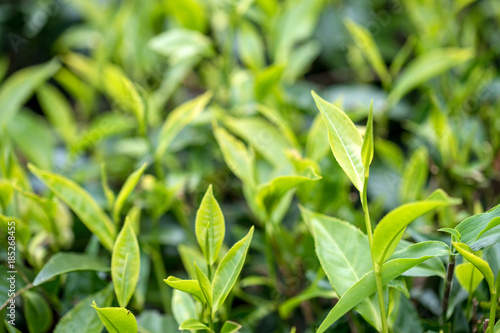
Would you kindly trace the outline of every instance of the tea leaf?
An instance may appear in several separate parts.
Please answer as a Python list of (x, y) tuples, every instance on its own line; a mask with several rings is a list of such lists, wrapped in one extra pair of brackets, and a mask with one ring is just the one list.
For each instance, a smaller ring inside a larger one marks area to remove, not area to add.
[(455, 230), (460, 233), (462, 237), (461, 242), (469, 245), (472, 249), (476, 251), (481, 249), (489, 245), (494, 244), (490, 242), (496, 240), (488, 237), (484, 242), (479, 239), (480, 235), (485, 228), (487, 228), (491, 221), (496, 218), (500, 216), (500, 205), (497, 205), (485, 213), (478, 214), (468, 217), (455, 227)]
[[(301, 212), (304, 219), (312, 231), (314, 237), (316, 253), (332, 287), (338, 295), (342, 295), (366, 274), (372, 269), (372, 264), (370, 250), (367, 236), (350, 224), (341, 220), (312, 212), (301, 207)], [(381, 329), (381, 322), (378, 304), (376, 300), (366, 299), (356, 305), (356, 311), (360, 313), (370, 324), (379, 330)]]
[(42, 268), (33, 281), (33, 285), (37, 286), (46, 282), (56, 276), (75, 271), (101, 271), (106, 272), (110, 270), (109, 263), (99, 258), (98, 258), (84, 254), (64, 252), (60, 252), (53, 255)]
[(102, 332), (103, 325), (96, 311), (89, 307), (93, 299), (94, 300), (105, 307), (107, 307), (111, 305), (113, 298), (113, 287), (110, 283), (106, 288), (96, 293), (90, 295), (81, 300), (70, 310), (62, 317), (55, 328), (54, 333), (64, 333), (68, 332), (77, 333), (98, 333)]
[(179, 329), (182, 330), (206, 330), (211, 331), (207, 325), (196, 319), (188, 319), (180, 325)]
[(108, 217), (89, 194), (74, 182), (64, 177), (47, 171), (43, 171), (28, 163), (29, 170), (36, 176), (62, 201), (69, 206), (91, 232), (94, 233), (101, 242), (107, 249), (112, 250), (114, 241), (116, 234), (116, 227)]
[(117, 238), (113, 250), (111, 264), (112, 278), (118, 302), (121, 307), (126, 307), (133, 294), (139, 277), (140, 265), (140, 252), (138, 242), (129, 220), (126, 220), (124, 225)]
[(46, 300), (39, 294), (35, 292), (29, 291), (25, 291), (22, 295), (24, 306), (23, 306), (29, 332), (32, 333), (43, 333), (48, 332), (52, 324), (53, 318), (52, 312), (50, 307)]
[(172, 305), (172, 311), (176, 321), (179, 326), (185, 321), (189, 319), (197, 317), (196, 310), (196, 306), (193, 298), (189, 294), (176, 289), (173, 290)]
[(428, 168), (428, 155), (425, 147), (422, 147), (416, 150), (409, 160), (404, 170), (403, 175), (400, 194), (401, 202), (405, 203), (418, 200), (424, 186), (427, 180)]
[(187, 29), (171, 29), (152, 38), (148, 43), (148, 47), (154, 51), (164, 56), (169, 57), (171, 63), (175, 64), (185, 59), (196, 57), (204, 57), (213, 53), (211, 40), (201, 33), (199, 32)]
[(462, 288), (466, 290), (470, 294), (474, 292), (477, 288), (483, 279), (483, 275), (472, 263), (468, 262), (467, 263), (463, 263), (459, 265), (455, 268), (455, 275)]
[(171, 276), (167, 277), (169, 278), (162, 280), (171, 287), (190, 294), (196, 297), (203, 303), (205, 299), (201, 290), (199, 282), (196, 280), (184, 280)]
[(212, 305), (212, 287), (209, 279), (201, 269), (194, 263), (200, 288), (204, 297), (205, 300), (209, 307), (213, 306)]
[(363, 140), (363, 144), (361, 150), (362, 161), (365, 172), (364, 175), (365, 178), (368, 178), (369, 172), (369, 167), (373, 159), (374, 152), (373, 133), (373, 99), (371, 103), (365, 134)]
[(2, 111), (0, 115), (0, 128), (2, 128), (13, 118), (15, 114), (27, 100), (38, 86), (56, 73), (60, 67), (60, 63), (53, 59), (52, 61), (39, 65), (26, 68), (18, 71), (6, 79), (2, 84), (0, 88), (0, 105), (2, 105)]
[(97, 307), (95, 300), (91, 306), (95, 309), (99, 317), (104, 325), (106, 329), (109, 333), (137, 333), (138, 331), (137, 323), (134, 314), (128, 310), (124, 308), (110, 307), (101, 308)]
[(365, 28), (357, 24), (349, 19), (345, 21), (346, 27), (353, 38), (356, 45), (358, 49), (362, 52), (364, 56), (373, 68), (377, 74), (380, 78), (382, 82), (386, 83), (390, 82), (391, 78), (383, 59), (378, 48), (369, 31)]
[(214, 264), (217, 259), (218, 255), (224, 239), (225, 231), (224, 218), (219, 205), (213, 195), (212, 185), (210, 185), (205, 194), (196, 215), (195, 228), (197, 240), (208, 264), (210, 265)]
[(329, 103), (321, 98), (316, 93), (312, 92), (312, 94), (317, 106), (321, 113), (328, 129), (330, 146), (337, 161), (349, 178), (353, 184), (359, 191), (363, 191), (364, 170), (361, 153), (361, 149), (363, 144), (363, 140), (354, 124), (347, 115), (333, 104)]
[(43, 111), (52, 125), (67, 145), (71, 145), (76, 138), (76, 134), (78, 131), (75, 118), (70, 104), (63, 94), (51, 84), (45, 84), (37, 89), (37, 96)]
[(494, 276), (488, 263), (473, 253), (472, 249), (464, 243), (452, 242), (453, 246), (459, 253), (479, 270), (486, 280), (490, 289), (494, 287)]
[(113, 191), (109, 188), (107, 177), (106, 168), (104, 163), (102, 163), (101, 166), (101, 184), (102, 188), (107, 200), (109, 210), (112, 210), (115, 200), (115, 195)]
[(251, 69), (259, 69), (263, 67), (265, 62), (264, 55), (265, 57), (263, 44), (261, 36), (251, 23), (244, 21), (241, 24), (238, 35), (238, 48), (240, 55), (241, 59), (246, 66)]
[[(426, 241), (411, 246), (401, 251), (394, 253), (392, 259), (384, 263), (382, 280), (384, 285), (396, 278), (406, 271), (432, 257), (449, 254), (449, 249), (444, 243), (431, 241)], [(330, 326), (363, 300), (376, 292), (375, 273), (372, 269), (351, 287), (347, 290), (327, 316), (317, 331), (317, 333), (325, 332)]]
[(113, 215), (115, 223), (118, 223), (120, 219), (120, 213), (125, 202), (128, 197), (132, 192), (139, 181), (147, 166), (147, 163), (144, 163), (141, 167), (128, 176), (119, 193), (114, 204)]
[(223, 155), (224, 160), (229, 169), (243, 182), (248, 184), (251, 186), (255, 186), (254, 162), (254, 156), (249, 152), (244, 144), (239, 140), (230, 134), (223, 128), (216, 126), (214, 129), (214, 133)]
[(447, 48), (430, 51), (419, 56), (407, 65), (406, 69), (401, 74), (395, 82), (394, 86), (388, 98), (388, 102), (390, 105), (394, 105), (407, 93), (417, 86), (427, 81), (432, 78), (441, 74), (450, 69), (467, 61), (473, 57), (474, 53), (471, 49)]
[(212, 311), (214, 314), (224, 302), (235, 283), (242, 269), (253, 234), (254, 229), (253, 226), (245, 237), (233, 245), (233, 246), (222, 259), (216, 271), (212, 282), (213, 290), (213, 300)]
[(417, 218), (437, 208), (460, 203), (457, 199), (450, 198), (441, 190), (436, 190), (427, 200), (414, 202), (400, 206), (387, 214), (379, 223), (375, 229), (373, 237), (372, 249), (372, 253), (374, 260), (377, 264), (382, 265), (385, 260), (391, 256), (399, 242), (407, 226)]
[(239, 332), (239, 331), (242, 326), (239, 324), (235, 322), (230, 321), (226, 321), (222, 327), (220, 333), (235, 333)]
[(156, 158), (160, 158), (166, 151), (173, 140), (179, 133), (184, 128), (200, 114), (205, 108), (212, 96), (212, 92), (206, 92), (205, 94), (201, 95), (194, 99), (188, 101), (174, 109), (167, 117), (161, 128), (158, 139), (158, 145), (155, 154)]

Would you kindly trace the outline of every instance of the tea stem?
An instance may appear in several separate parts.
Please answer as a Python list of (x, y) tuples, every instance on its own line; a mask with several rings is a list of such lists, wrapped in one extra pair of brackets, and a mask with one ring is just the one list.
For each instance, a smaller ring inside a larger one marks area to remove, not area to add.
[(454, 255), (450, 255), (448, 260), (447, 273), (444, 288), (443, 300), (442, 313), (442, 322), (443, 326), (444, 326), (447, 320), (447, 314), (450, 296), (453, 278), (456, 260), (456, 256)]
[(491, 291), (491, 296), (490, 315), (487, 333), (493, 333), (495, 324), (496, 314), (497, 303), (498, 301), (496, 289), (494, 286)]
[[(377, 264), (374, 259), (372, 254), (372, 264), (375, 272), (375, 276), (378, 300), (380, 311), (382, 326), (382, 330), (384, 333), (388, 333), (388, 329), (387, 318), (385, 307), (383, 292), (382, 273), (382, 266)], [(367, 182), (365, 179), (363, 191), (361, 194), (362, 196), (362, 205), (364, 213), (365, 222), (368, 238), (370, 249), (372, 249), (373, 236), (371, 222), (369, 214), (367, 199)]]

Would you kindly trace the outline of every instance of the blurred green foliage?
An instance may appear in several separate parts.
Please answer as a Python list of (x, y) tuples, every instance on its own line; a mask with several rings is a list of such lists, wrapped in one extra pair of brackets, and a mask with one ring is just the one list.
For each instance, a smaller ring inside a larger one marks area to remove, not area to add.
[[(203, 307), (186, 293), (174, 291), (162, 281), (170, 275), (198, 279), (193, 261), (205, 262), (195, 234), (195, 214), (210, 183), (225, 216), (226, 233), (219, 260), (255, 224), (255, 231), (241, 276), (214, 319), (216, 328), (233, 320), (242, 325), (241, 332), (314, 332), (339, 297), (331, 287), (317, 257), (311, 231), (302, 219), (298, 206), (342, 219), (365, 231), (358, 193), (331, 154), (326, 127), (311, 95), (310, 90), (344, 110), (362, 134), (373, 99), (375, 151), (368, 184), (368, 201), (373, 222), (398, 205), (427, 198), (437, 187), (462, 200), (462, 205), (446, 207), (411, 224), (403, 237), (412, 242), (449, 239), (439, 228), (452, 228), (468, 216), (484, 212), (500, 203), (500, 2), (493, 0), (376, 0), (372, 1), (316, 0), (187, 0), (179, 1), (93, 0), (25, 0), (0, 3), (0, 192), (1, 260), (7, 262), (7, 222), (16, 221), (17, 290), (27, 288), (18, 304), (17, 329), (31, 332), (70, 331), (69, 314), (89, 317), (87, 331), (100, 332), (102, 308), (114, 304), (109, 285), (112, 275), (99, 269), (76, 270), (34, 287), (33, 281), (54, 254), (67, 251), (109, 260), (115, 238), (127, 218), (141, 249), (137, 284), (128, 307), (135, 314), (140, 332), (173, 332), (193, 314), (207, 316)], [(390, 285), (389, 324), (394, 332), (438, 331), (442, 326), (441, 299), (445, 282), (442, 269), (432, 277), (400, 277)], [(459, 258), (460, 274), (452, 286), (447, 318), (454, 332), (469, 332), (489, 316), (488, 284), (472, 274), (478, 270)], [(351, 312), (333, 325), (334, 332), (374, 332), (362, 311)], [(491, 244), (480, 253), (496, 275), (500, 267), (500, 245)], [(0, 303), (7, 301), (7, 282), (2, 277)], [(97, 313), (89, 305), (95, 299)]]

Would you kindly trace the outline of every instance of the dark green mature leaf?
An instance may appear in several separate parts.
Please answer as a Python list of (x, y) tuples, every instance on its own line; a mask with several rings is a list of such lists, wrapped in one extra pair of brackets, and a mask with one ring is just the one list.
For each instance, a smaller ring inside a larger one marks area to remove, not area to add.
[(112, 278), (118, 302), (121, 307), (126, 307), (133, 294), (139, 277), (140, 267), (140, 253), (138, 241), (128, 218), (117, 238), (113, 249), (111, 265)]
[(102, 332), (103, 325), (96, 311), (89, 307), (93, 300), (105, 307), (107, 307), (111, 305), (113, 298), (113, 287), (111, 283), (106, 288), (81, 300), (69, 311), (62, 317), (55, 328), (54, 333), (65, 333), (69, 332), (74, 333), (98, 333)]
[[(429, 241), (425, 241), (411, 246), (401, 251), (394, 253), (393, 257), (383, 265), (383, 285), (385, 285), (406, 271), (430, 258), (449, 254), (449, 249), (447, 245), (441, 242)], [(376, 288), (375, 275), (372, 269), (356, 283), (347, 290), (330, 312), (319, 328), (317, 333), (325, 332), (330, 326), (363, 300), (376, 292)]]
[(29, 170), (38, 177), (53, 192), (58, 196), (60, 200), (67, 204), (74, 212), (92, 233), (94, 233), (101, 242), (107, 249), (112, 250), (114, 241), (116, 234), (116, 227), (90, 195), (78, 185), (74, 182), (62, 176), (49, 172), (41, 170), (28, 163)]
[(210, 185), (205, 194), (196, 215), (195, 227), (196, 235), (198, 242), (208, 264), (212, 265), (216, 261), (225, 236), (225, 230), (224, 217), (219, 205), (213, 195), (212, 185)]
[(460, 200), (448, 197), (443, 190), (437, 190), (429, 196), (427, 200), (415, 202), (403, 205), (388, 213), (378, 224), (374, 232), (372, 246), (372, 254), (375, 262), (381, 265), (391, 256), (399, 242), (407, 226), (417, 218), (437, 208), (460, 203)]
[(52, 324), (53, 318), (52, 312), (50, 307), (46, 300), (39, 294), (35, 292), (29, 291), (25, 291), (22, 295), (23, 300), (24, 304), (24, 315), (25, 315), (28, 327), (30, 333), (43, 333), (48, 332)]
[(242, 269), (247, 253), (253, 234), (254, 228), (253, 226), (245, 237), (233, 245), (233, 246), (222, 259), (216, 271), (212, 282), (213, 290), (213, 299), (212, 312), (215, 313), (223, 303), (229, 294), (236, 281)]
[[(315, 247), (317, 255), (333, 289), (337, 292), (338, 295), (342, 295), (372, 269), (372, 264), (370, 250), (368, 241), (368, 237), (355, 227), (347, 222), (334, 218), (312, 212), (301, 207), (302, 216), (311, 229), (315, 240)], [(378, 304), (376, 300), (372, 300), (367, 298), (356, 305), (356, 309), (371, 325), (380, 330), (381, 328), (381, 322)]]
[(388, 98), (388, 104), (395, 105), (404, 95), (417, 86), (433, 77), (437, 76), (450, 69), (465, 62), (473, 57), (474, 53), (471, 49), (448, 48), (443, 49), (438, 49), (425, 53), (418, 57), (408, 64), (406, 68), (396, 81), (392, 90)]
[(115, 223), (119, 223), (120, 213), (126, 200), (132, 192), (139, 181), (146, 168), (148, 164), (144, 163), (140, 168), (129, 175), (122, 187), (114, 203), (113, 212), (113, 216)]
[(317, 106), (321, 113), (328, 129), (330, 145), (333, 153), (337, 161), (349, 178), (353, 184), (359, 191), (363, 191), (364, 172), (365, 174), (361, 153), (361, 149), (363, 144), (363, 140), (356, 127), (349, 117), (341, 110), (333, 104), (329, 103), (317, 95), (313, 91), (312, 94)]
[(44, 64), (31, 67), (20, 70), (8, 78), (0, 87), (0, 105), (2, 105), (2, 111), (0, 114), (0, 129), (9, 122), (38, 86), (56, 73), (60, 67), (60, 62), (53, 60)]
[(103, 271), (105, 272), (111, 269), (108, 261), (89, 255), (77, 253), (60, 252), (53, 255), (43, 267), (33, 281), (33, 285), (37, 286), (48, 281), (54, 277), (63, 274), (75, 271)]
[(189, 101), (188, 101), (174, 109), (167, 117), (161, 128), (158, 139), (158, 145), (155, 154), (156, 158), (160, 158), (166, 151), (173, 140), (179, 133), (184, 128), (200, 114), (205, 108), (213, 94), (209, 91)]
[(110, 333), (137, 333), (138, 331), (137, 323), (134, 314), (125, 308), (109, 307), (99, 308), (94, 301), (91, 306), (95, 309), (99, 317), (104, 325), (106, 329)]

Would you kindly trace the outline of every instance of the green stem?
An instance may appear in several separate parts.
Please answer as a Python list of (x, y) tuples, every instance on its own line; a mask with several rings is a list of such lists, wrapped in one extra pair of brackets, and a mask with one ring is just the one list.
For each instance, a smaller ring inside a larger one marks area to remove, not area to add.
[(444, 287), (442, 312), (442, 316), (443, 327), (446, 323), (447, 319), (447, 315), (452, 285), (455, 266), (456, 260), (456, 256), (452, 254), (449, 256), (447, 269), (447, 273)]
[[(372, 264), (375, 272), (375, 276), (378, 300), (380, 311), (382, 326), (382, 333), (388, 333), (387, 315), (385, 307), (383, 290), (382, 271), (382, 266), (377, 264), (374, 259), (372, 250)], [(367, 200), (367, 181), (365, 180), (363, 188), (363, 192), (361, 193), (362, 199), (362, 205), (364, 213), (365, 222), (366, 230), (368, 237), (370, 249), (372, 249), (372, 245), (373, 239), (372, 229)]]
[(495, 324), (496, 315), (496, 311), (498, 299), (497, 298), (497, 294), (496, 290), (491, 290), (491, 300), (490, 311), (490, 315), (487, 333), (493, 333)]

